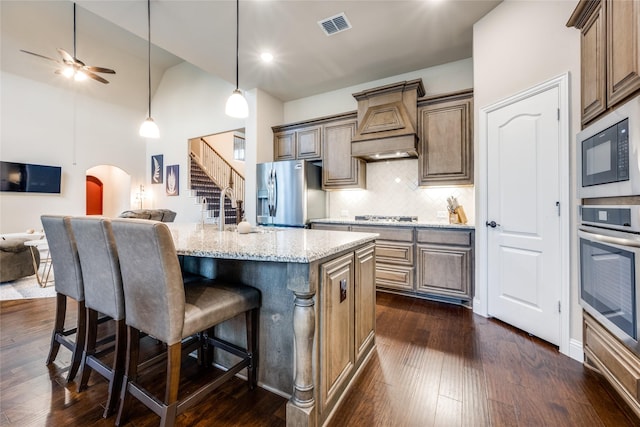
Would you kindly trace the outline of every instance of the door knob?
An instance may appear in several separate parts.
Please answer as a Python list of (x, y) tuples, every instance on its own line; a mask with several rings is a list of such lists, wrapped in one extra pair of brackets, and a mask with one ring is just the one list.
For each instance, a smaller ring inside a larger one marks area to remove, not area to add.
[(498, 224), (494, 221), (487, 221), (486, 224), (486, 226), (488, 226), (492, 228), (497, 228), (495, 227), (500, 226), (500, 224)]

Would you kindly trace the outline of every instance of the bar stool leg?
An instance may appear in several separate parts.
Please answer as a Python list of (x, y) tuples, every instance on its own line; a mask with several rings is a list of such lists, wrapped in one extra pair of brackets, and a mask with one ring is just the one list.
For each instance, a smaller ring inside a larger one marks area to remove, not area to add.
[(139, 357), (139, 346), (140, 334), (138, 330), (127, 325), (127, 357), (125, 374), (123, 380), (120, 396), (120, 403), (118, 413), (115, 424), (117, 426), (123, 425), (127, 418), (131, 402), (131, 398), (129, 398), (129, 393), (127, 393), (130, 381), (135, 381), (137, 377), (137, 373)]
[(97, 335), (97, 325), (98, 313), (94, 310), (86, 308), (87, 326), (87, 336), (81, 364), (81, 379), (78, 388), (78, 392), (86, 389), (92, 370), (88, 363), (88, 357), (95, 355)]
[(73, 381), (79, 369), (85, 345), (86, 336), (86, 324), (85, 305), (84, 301), (78, 301), (77, 307), (78, 305), (77, 314), (78, 312), (75, 343), (72, 352), (71, 366), (67, 378), (67, 382)]
[(56, 293), (56, 310), (54, 328), (52, 333), (50, 351), (45, 365), (50, 365), (56, 358), (60, 347), (60, 343), (57, 336), (63, 333), (66, 314), (66, 308), (67, 298), (64, 294)]

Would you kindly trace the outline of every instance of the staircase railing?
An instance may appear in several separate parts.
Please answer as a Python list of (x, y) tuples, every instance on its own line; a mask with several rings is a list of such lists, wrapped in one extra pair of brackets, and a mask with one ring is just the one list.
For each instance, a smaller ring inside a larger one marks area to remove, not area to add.
[(245, 196), (245, 180), (243, 176), (212, 147), (209, 144), (204, 138), (190, 140), (190, 152), (191, 156), (212, 181), (222, 190), (229, 185), (236, 200), (243, 203)]

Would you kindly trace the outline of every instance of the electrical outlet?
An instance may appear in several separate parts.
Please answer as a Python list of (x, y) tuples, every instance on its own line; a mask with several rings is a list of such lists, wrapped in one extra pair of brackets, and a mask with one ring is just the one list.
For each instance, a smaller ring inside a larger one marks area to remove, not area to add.
[(341, 210), (340, 215), (340, 216), (344, 218), (344, 217), (348, 217), (349, 215), (349, 211), (347, 210)]
[(447, 211), (437, 211), (436, 217), (440, 219), (446, 219), (447, 217)]

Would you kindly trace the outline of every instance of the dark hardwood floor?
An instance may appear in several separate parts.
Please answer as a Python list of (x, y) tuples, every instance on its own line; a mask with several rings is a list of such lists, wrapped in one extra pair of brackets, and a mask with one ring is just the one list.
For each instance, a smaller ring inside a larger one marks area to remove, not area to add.
[[(556, 348), (500, 322), (475, 316), (469, 309), (378, 292), (377, 307), (377, 350), (330, 423), (334, 426), (639, 426), (640, 422), (626, 407), (617, 406), (619, 399), (607, 383), (581, 364), (558, 353)], [(1, 301), (0, 311), (0, 425), (31, 426), (112, 426), (115, 418), (101, 419), (108, 384), (100, 375), (92, 374), (88, 389), (77, 394), (76, 383), (65, 385), (63, 379), (69, 363), (69, 352), (62, 348), (54, 367), (45, 366), (54, 314), (54, 299)], [(179, 426), (285, 426), (285, 399), (261, 389), (249, 391), (244, 382), (237, 377), (212, 394), (210, 398), (178, 417)], [(156, 426), (159, 418), (137, 403), (127, 426)], [(190, 379), (184, 386), (185, 392), (208, 375), (188, 360)], [(73, 323), (73, 312), (67, 322)]]

